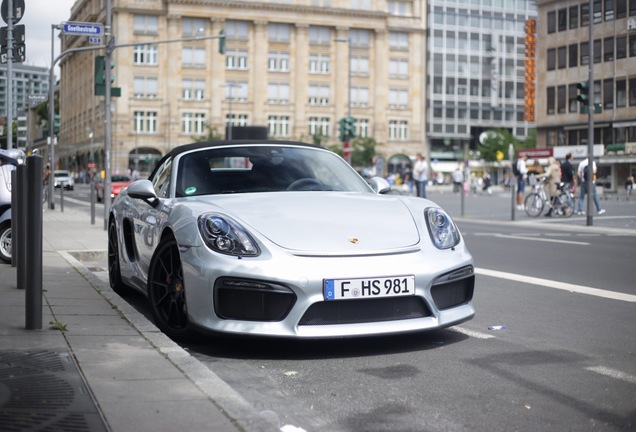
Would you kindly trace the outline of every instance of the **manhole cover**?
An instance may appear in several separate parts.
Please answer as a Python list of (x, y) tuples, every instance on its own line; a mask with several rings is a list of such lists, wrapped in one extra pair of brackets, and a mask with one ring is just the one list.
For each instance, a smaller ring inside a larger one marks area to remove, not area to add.
[(73, 359), (67, 350), (35, 350), (23, 351), (11, 350), (9, 351), (0, 351), (0, 431), (7, 432), (40, 431), (66, 431), (70, 432), (97, 431), (108, 431)]

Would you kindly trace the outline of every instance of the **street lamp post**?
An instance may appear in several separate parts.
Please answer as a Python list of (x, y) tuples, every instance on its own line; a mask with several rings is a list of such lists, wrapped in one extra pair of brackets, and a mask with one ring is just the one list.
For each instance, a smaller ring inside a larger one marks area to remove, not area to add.
[[(347, 117), (351, 118), (351, 106), (352, 108), (351, 99), (351, 85), (352, 67), (351, 62), (352, 58), (351, 51), (351, 41), (349, 37), (338, 37), (334, 40), (337, 42), (343, 42), (348, 44), (348, 57), (347, 90)], [(351, 137), (347, 135), (347, 140), (344, 144), (344, 152), (348, 163), (351, 164), (351, 150), (350, 144)]]

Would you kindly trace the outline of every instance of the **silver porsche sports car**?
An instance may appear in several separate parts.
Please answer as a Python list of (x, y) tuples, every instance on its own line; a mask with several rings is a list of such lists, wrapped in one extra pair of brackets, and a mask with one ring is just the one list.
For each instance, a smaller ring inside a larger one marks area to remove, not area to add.
[(475, 276), (473, 261), (454, 222), (444, 210), (427, 199), (389, 194), (390, 186), (382, 177), (366, 182), (350, 165), (331, 151), (304, 143), (283, 141), (224, 141), (188, 144), (173, 149), (160, 160), (148, 179), (139, 180), (122, 190), (112, 205), (108, 228), (108, 261), (110, 286), (121, 295), (132, 288), (146, 294), (155, 324), (173, 339), (183, 339), (201, 331), (281, 337), (318, 338), (391, 334), (443, 328), (471, 319), (475, 313), (472, 303)]

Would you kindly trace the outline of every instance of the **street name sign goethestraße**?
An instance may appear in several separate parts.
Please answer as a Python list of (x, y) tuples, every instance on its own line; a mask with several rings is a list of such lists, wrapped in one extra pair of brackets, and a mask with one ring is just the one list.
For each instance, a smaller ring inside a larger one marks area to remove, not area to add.
[(62, 30), (64, 34), (67, 34), (83, 36), (102, 36), (104, 33), (104, 28), (102, 24), (94, 23), (72, 22), (62, 22)]

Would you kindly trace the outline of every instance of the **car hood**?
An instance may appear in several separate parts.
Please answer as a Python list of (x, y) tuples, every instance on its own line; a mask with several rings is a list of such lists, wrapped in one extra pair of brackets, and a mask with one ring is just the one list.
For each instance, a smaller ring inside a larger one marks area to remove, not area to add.
[(413, 215), (402, 200), (392, 196), (381, 196), (369, 194), (317, 192), (303, 193), (270, 193), (205, 197), (216, 207), (240, 221), (255, 235), (259, 234), (280, 247), (298, 252), (321, 254), (363, 254), (396, 251), (411, 247), (419, 243), (420, 237)]

